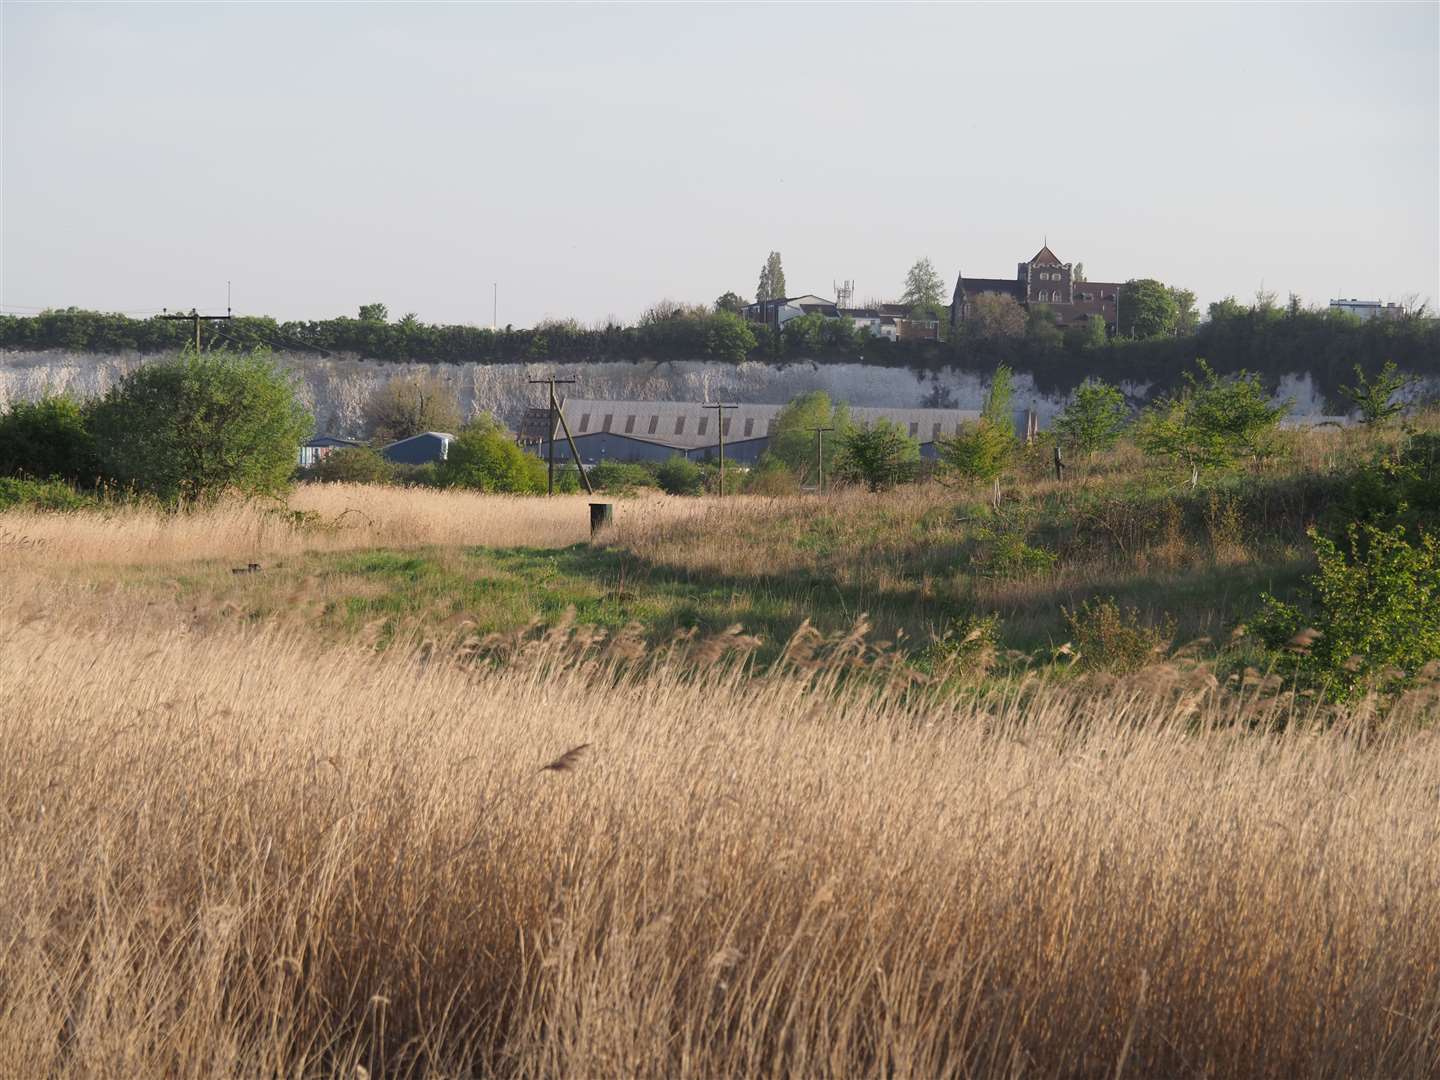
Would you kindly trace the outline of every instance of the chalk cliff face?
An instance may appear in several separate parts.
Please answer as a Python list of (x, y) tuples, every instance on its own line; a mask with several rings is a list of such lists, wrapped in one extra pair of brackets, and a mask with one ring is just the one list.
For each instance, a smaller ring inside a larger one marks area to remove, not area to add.
[[(738, 365), (705, 361), (505, 364), (496, 365), (395, 363), (278, 353), (277, 360), (294, 375), (302, 397), (315, 416), (317, 431), (340, 436), (360, 435), (364, 404), (378, 385), (418, 370), (436, 375), (454, 387), (466, 418), (489, 411), (513, 426), (527, 405), (544, 403), (543, 391), (526, 380), (551, 375), (578, 380), (564, 391), (581, 398), (782, 403), (799, 394), (819, 389), (854, 406), (981, 408), (985, 392), (986, 377), (967, 371), (920, 372), (854, 363), (828, 364), (796, 363), (780, 366), (749, 361)], [(102, 355), (49, 351), (0, 353), (0, 406), (14, 400), (32, 400), (48, 392), (67, 392), (81, 399), (101, 394), (127, 373), (155, 358), (136, 354)], [(1305, 373), (1282, 378), (1277, 396), (1294, 400), (1294, 416), (1325, 414), (1325, 402)], [(1015, 374), (1015, 405), (1035, 409), (1043, 428), (1064, 405), (1064, 397), (1041, 394), (1028, 374)], [(1122, 383), (1121, 389), (1138, 405), (1151, 389), (1147, 383)], [(1427, 380), (1431, 394), (1440, 391), (1440, 380)]]

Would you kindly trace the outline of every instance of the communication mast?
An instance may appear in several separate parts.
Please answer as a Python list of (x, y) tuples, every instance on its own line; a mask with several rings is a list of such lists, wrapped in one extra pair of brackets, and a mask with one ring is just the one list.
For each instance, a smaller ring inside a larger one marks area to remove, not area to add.
[(836, 304), (838, 308), (844, 309), (851, 308), (854, 294), (854, 281), (847, 279), (841, 284), (831, 283), (836, 296)]

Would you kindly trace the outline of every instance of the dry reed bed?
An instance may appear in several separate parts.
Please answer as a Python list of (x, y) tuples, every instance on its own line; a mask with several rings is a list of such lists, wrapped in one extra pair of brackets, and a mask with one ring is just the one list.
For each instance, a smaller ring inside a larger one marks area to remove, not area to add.
[[(558, 496), (553, 499), (367, 485), (300, 485), (288, 499), (288, 510), (315, 515), (302, 523), (282, 505), (256, 501), (231, 501), (191, 513), (169, 514), (141, 505), (119, 505), (105, 512), (50, 513), (13, 510), (0, 513), (0, 569), (8, 565), (48, 566), (109, 564), (152, 565), (209, 559), (259, 561), (311, 551), (440, 545), (563, 547), (589, 539), (589, 496)], [(656, 496), (615, 500), (614, 539), (622, 541), (669, 523), (704, 514), (708, 500)], [(735, 513), (766, 501), (727, 498), (727, 506)]]
[[(711, 651), (691, 676), (666, 660), (624, 677), (600, 647), (578, 656), (555, 633), (496, 668), (332, 649), (270, 631), (192, 637), (175, 628), (138, 639), (120, 626), (0, 607), (0, 1072), (18, 1076), (358, 1076), (487, 1074), (518, 1077), (949, 1076), (1431, 1076), (1440, 1061), (1440, 738), (1432, 727), (1301, 730), (1266, 736), (1211, 725), (1234, 708), (1201, 677), (1166, 671), (1100, 686), (1031, 683), (943, 701), (873, 680), (839, 682), (837, 664), (746, 678)], [(594, 745), (570, 771), (538, 770), (582, 742)]]

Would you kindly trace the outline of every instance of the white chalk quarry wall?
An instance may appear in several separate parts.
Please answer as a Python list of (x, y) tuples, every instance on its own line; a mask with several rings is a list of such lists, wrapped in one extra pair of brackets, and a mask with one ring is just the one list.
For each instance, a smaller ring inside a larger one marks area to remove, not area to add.
[[(388, 380), (418, 371), (434, 374), (454, 387), (466, 418), (488, 411), (513, 425), (527, 405), (543, 403), (542, 394), (526, 380), (551, 375), (578, 380), (567, 392), (580, 398), (782, 403), (803, 392), (822, 390), (854, 406), (981, 408), (987, 376), (958, 370), (918, 373), (910, 370), (851, 363), (830, 364), (794, 363), (781, 366), (752, 362), (737, 365), (704, 361), (502, 364), (497, 365), (396, 363), (281, 353), (276, 359), (294, 374), (304, 400), (315, 415), (319, 432), (343, 436), (361, 435), (363, 408), (371, 393)], [(156, 358), (136, 354), (102, 355), (53, 351), (31, 352), (0, 352), (0, 407), (15, 400), (33, 400), (48, 392), (65, 392), (83, 399), (101, 394), (127, 373)], [(1326, 404), (1306, 373), (1283, 377), (1278, 396), (1292, 399), (1296, 416), (1323, 414)], [(1064, 396), (1040, 394), (1029, 374), (1016, 373), (1016, 406), (1035, 408), (1043, 428), (1064, 405)], [(1149, 383), (1121, 383), (1122, 390), (1138, 404), (1149, 391)]]

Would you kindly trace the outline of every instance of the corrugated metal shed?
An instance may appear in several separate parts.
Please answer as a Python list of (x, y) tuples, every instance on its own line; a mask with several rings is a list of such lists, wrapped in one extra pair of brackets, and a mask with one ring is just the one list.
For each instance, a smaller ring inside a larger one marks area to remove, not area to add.
[(456, 438), (453, 434), (441, 432), (425, 432), (387, 445), (381, 452), (386, 459), (396, 463), (417, 465), (446, 460), (449, 445)]
[[(562, 403), (565, 416), (575, 437), (598, 432), (610, 432), (693, 451), (718, 443), (716, 411), (697, 402), (597, 400), (571, 398)], [(856, 407), (849, 409), (853, 421), (867, 424), (886, 418), (921, 442), (954, 434), (959, 425), (979, 419), (979, 410), (873, 407)], [(746, 403), (725, 411), (725, 436), (727, 443), (768, 436), (783, 405)]]

